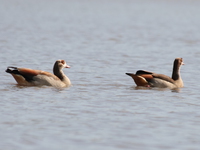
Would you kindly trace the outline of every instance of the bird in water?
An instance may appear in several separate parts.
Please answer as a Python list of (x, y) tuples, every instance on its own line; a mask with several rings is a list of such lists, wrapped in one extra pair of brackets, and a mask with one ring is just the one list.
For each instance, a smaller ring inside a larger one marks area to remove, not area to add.
[(52, 73), (40, 70), (36, 70), (25, 68), (21, 68), (10, 66), (6, 69), (6, 72), (11, 74), (19, 85), (26, 86), (43, 86), (41, 85), (51, 86), (59, 88), (68, 87), (71, 85), (70, 79), (65, 75), (62, 69), (65, 68), (69, 68), (71, 67), (66, 64), (65, 60), (57, 60), (54, 65), (53, 70), (54, 75)]
[(142, 70), (138, 70), (135, 74), (131, 73), (126, 73), (127, 75), (132, 77), (135, 82), (137, 86), (154, 87), (165, 88), (169, 88), (171, 89), (184, 87), (182, 86), (184, 85), (180, 74), (180, 69), (181, 65), (184, 65), (183, 60), (182, 58), (176, 58), (174, 61), (172, 75), (172, 77), (167, 76), (162, 74), (159, 74)]

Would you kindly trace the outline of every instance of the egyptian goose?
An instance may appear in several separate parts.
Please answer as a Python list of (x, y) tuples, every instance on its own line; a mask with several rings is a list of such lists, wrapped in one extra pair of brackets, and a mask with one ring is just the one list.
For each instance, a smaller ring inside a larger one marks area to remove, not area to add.
[(183, 87), (183, 82), (181, 78), (180, 72), (180, 68), (184, 63), (182, 58), (176, 58), (174, 61), (172, 76), (172, 78), (169, 77), (165, 75), (161, 74), (157, 74), (155, 73), (142, 70), (139, 70), (135, 73), (137, 74), (129, 73), (125, 73), (128, 75), (132, 77), (135, 82), (137, 86), (155, 87), (164, 88), (169, 88), (171, 89)]
[(6, 71), (6, 72), (11, 74), (19, 85), (28, 86), (35, 86), (40, 85), (38, 86), (44, 85), (57, 87), (58, 88), (67, 87), (71, 85), (71, 83), (69, 79), (64, 73), (62, 70), (64, 68), (70, 68), (70, 66), (68, 66), (64, 60), (57, 60), (54, 65), (53, 70), (54, 74), (47, 72), (39, 70), (34, 70), (26, 68), (8, 67)]

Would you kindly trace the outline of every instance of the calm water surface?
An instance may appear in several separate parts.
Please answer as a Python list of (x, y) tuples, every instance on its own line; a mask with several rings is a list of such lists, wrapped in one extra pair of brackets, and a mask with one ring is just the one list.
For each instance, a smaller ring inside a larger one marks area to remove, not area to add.
[[(147, 1), (127, 0), (105, 0), (100, 1), (94, 0), (34, 0), (1, 0), (0, 11), (0, 66), (1, 72), (0, 85), (0, 134), (0, 150), (76, 150), (80, 149), (91, 150), (124, 150), (128, 149), (149, 150), (171, 149), (178, 150), (197, 150), (200, 146), (200, 99), (198, 82), (200, 71), (200, 37), (199, 0), (189, 1), (164, 1), (151, 0)], [(65, 59), (72, 68), (64, 70), (72, 82), (72, 87), (60, 90), (50, 87), (29, 87), (17, 86), (15, 81), (5, 70), (7, 66), (14, 66), (45, 70), (51, 72), (56, 59)], [(165, 74), (171, 76), (172, 64), (175, 57), (183, 57), (186, 65), (182, 66), (181, 73), (185, 87), (176, 91), (165, 89), (138, 89), (130, 77), (126, 76), (125, 72), (133, 72), (142, 69)]]

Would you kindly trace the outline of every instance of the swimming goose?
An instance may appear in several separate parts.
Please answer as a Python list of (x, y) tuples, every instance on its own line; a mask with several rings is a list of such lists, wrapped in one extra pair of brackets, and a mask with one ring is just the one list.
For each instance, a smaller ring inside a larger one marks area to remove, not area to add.
[(57, 87), (58, 88), (67, 87), (71, 85), (71, 83), (69, 79), (64, 73), (62, 70), (64, 68), (70, 68), (70, 66), (68, 66), (64, 60), (57, 60), (54, 65), (53, 70), (54, 74), (47, 72), (39, 70), (35, 70), (26, 68), (20, 68), (9, 66), (6, 71), (6, 72), (11, 74), (19, 85), (28, 86), (35, 86), (40, 85), (38, 86), (44, 85)]
[(161, 74), (157, 74), (155, 73), (142, 70), (139, 70), (135, 73), (137, 74), (129, 73), (125, 73), (128, 75), (132, 77), (135, 82), (137, 86), (155, 87), (164, 88), (170, 88), (170, 89), (183, 87), (183, 82), (181, 78), (180, 72), (180, 68), (184, 63), (182, 58), (176, 58), (174, 61), (172, 76), (172, 78), (169, 77), (165, 75)]

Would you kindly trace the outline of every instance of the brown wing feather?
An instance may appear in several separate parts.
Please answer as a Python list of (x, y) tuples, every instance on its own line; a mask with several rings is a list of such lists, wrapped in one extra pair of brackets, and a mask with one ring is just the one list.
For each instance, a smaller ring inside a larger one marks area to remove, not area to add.
[(169, 82), (172, 83), (174, 83), (174, 80), (168, 76), (161, 74), (153, 74), (151, 75), (155, 78), (158, 78)]
[(18, 68), (18, 70), (22, 75), (29, 76), (33, 76), (31, 77), (39, 75), (43, 75), (54, 78), (56, 80), (60, 80), (58, 77), (53, 74), (49, 72), (39, 70), (35, 70), (26, 68)]
[(157, 74), (155, 73), (142, 70), (138, 70), (136, 73), (136, 75), (140, 75), (147, 79), (147, 80), (151, 78), (151, 77), (147, 75), (152, 75), (152, 77), (161, 79), (169, 82), (174, 83), (174, 80), (168, 76), (161, 74)]
[(148, 83), (146, 79), (145, 78), (145, 77), (131, 73), (125, 73), (128, 75), (132, 77), (135, 82), (137, 86), (146, 86)]
[(149, 80), (153, 78), (154, 77), (150, 74), (141, 74), (143, 75), (139, 75), (137, 76), (141, 76), (147, 80)]
[(20, 74), (28, 76), (35, 76), (41, 73), (41, 71), (40, 70), (36, 70), (25, 68), (17, 68), (17, 69), (20, 73)]

